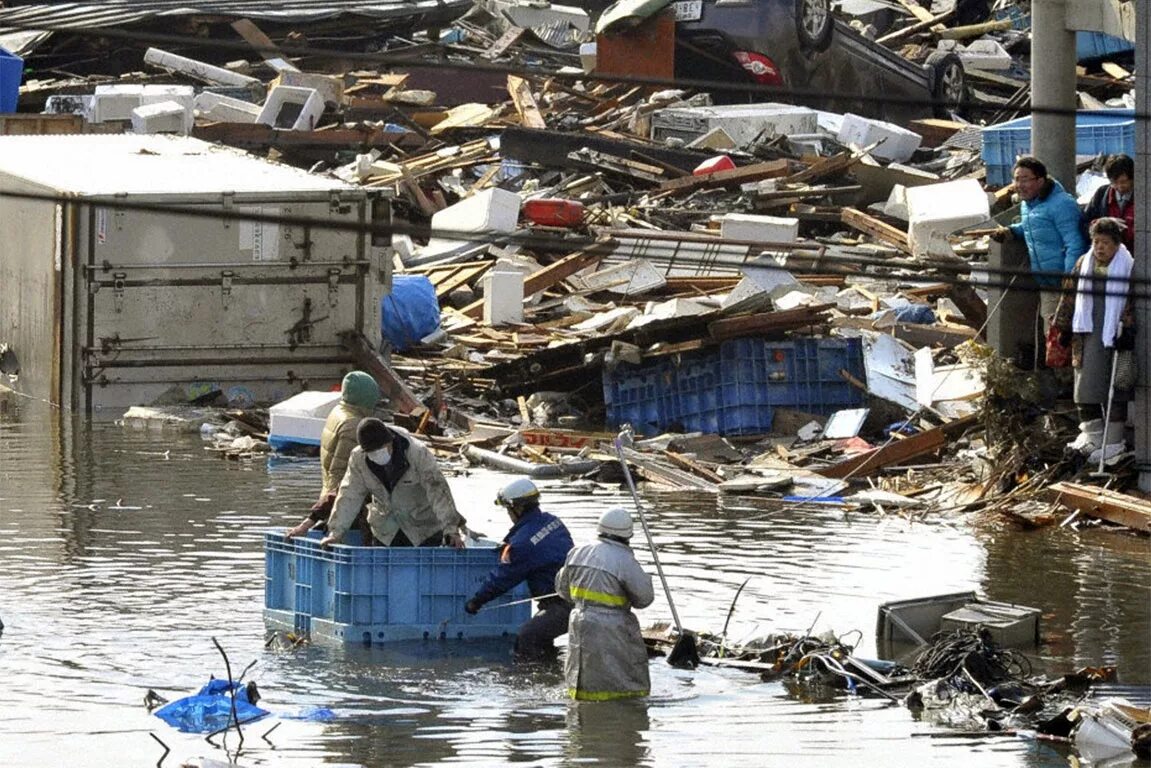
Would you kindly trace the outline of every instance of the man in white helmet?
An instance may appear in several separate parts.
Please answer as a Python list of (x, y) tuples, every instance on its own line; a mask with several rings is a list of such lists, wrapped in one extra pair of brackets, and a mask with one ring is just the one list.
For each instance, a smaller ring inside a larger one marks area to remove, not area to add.
[(532, 596), (539, 598), (537, 613), (518, 630), (515, 647), (515, 660), (529, 662), (554, 660), (557, 653), (553, 640), (568, 631), (569, 604), (553, 594), (556, 575), (573, 545), (569, 531), (559, 518), (540, 509), (538, 489), (530, 479), (522, 478), (510, 483), (498, 493), (496, 503), (505, 508), (514, 525), (503, 540), (499, 563), (471, 599), (466, 602), (464, 611), (473, 616), (488, 602), (526, 580)]
[(631, 513), (620, 507), (603, 512), (597, 524), (598, 542), (573, 549), (556, 578), (556, 592), (574, 606), (569, 619), (569, 637), (565, 673), (569, 696), (579, 700), (607, 700), (646, 696), (650, 689), (647, 651), (641, 635), (638, 621), (631, 608), (646, 608), (654, 599), (652, 579), (637, 562), (629, 544), (634, 529)]

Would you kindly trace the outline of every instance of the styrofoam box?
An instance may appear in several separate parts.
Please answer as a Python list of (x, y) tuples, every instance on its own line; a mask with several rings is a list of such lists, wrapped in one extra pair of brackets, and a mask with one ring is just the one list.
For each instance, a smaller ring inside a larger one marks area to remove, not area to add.
[(725, 239), (748, 240), (777, 243), (787, 243), (794, 242), (798, 236), (799, 220), (794, 218), (760, 215), (727, 213), (721, 219), (721, 236)]
[(278, 86), (271, 90), (256, 121), (278, 129), (293, 130), (310, 130), (315, 127), (324, 111), (325, 105), (323, 96), (315, 89), (286, 86)]
[(985, 222), (990, 218), (990, 208), (987, 194), (976, 179), (966, 179), (949, 182), (912, 187), (905, 190), (909, 224), (908, 237), (913, 254), (919, 257), (930, 254), (952, 254), (947, 236), (959, 228)]
[(740, 146), (746, 146), (761, 134), (789, 135), (815, 133), (818, 128), (818, 113), (808, 108), (778, 103), (757, 104), (696, 107), (674, 107), (661, 110), (652, 115), (652, 139), (659, 141), (674, 138), (690, 141), (716, 128), (721, 128)]
[(188, 135), (191, 130), (192, 119), (191, 110), (185, 105), (175, 101), (164, 101), (154, 103), (144, 104), (132, 110), (132, 121), (133, 131), (140, 134), (163, 133), (173, 133), (181, 135)]
[(341, 392), (305, 391), (270, 407), (269, 444), (274, 448), (279, 448), (286, 444), (320, 445), (323, 428), (327, 417), (340, 400)]
[(259, 116), (262, 109), (260, 105), (216, 93), (205, 91), (196, 96), (194, 102), (195, 110), (204, 118), (220, 122), (254, 123)]
[(883, 138), (883, 142), (871, 150), (872, 156), (889, 161), (903, 162), (909, 159), (918, 148), (923, 139), (921, 135), (891, 123), (865, 118), (848, 112), (844, 117), (837, 138), (840, 143), (868, 146)]
[(422, 251), (424, 255), (452, 250), (461, 246), (466, 240), (446, 236), (448, 232), (475, 233), (488, 231), (501, 232), (511, 232), (515, 230), (519, 218), (521, 199), (517, 193), (497, 188), (490, 188), (435, 213), (430, 221), (433, 235), (428, 244)]
[(125, 85), (97, 85), (94, 91), (91, 122), (100, 123), (117, 120), (127, 121), (131, 119), (133, 109), (140, 106), (144, 91), (144, 86), (137, 84)]

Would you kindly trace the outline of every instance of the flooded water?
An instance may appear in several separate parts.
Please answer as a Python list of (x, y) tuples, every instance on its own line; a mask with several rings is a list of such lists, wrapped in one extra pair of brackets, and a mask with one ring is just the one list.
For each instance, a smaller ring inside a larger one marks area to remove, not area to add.
[[(521, 672), (506, 661), (506, 648), (436, 643), (415, 648), (264, 648), (262, 535), (270, 527), (296, 523), (316, 495), (318, 461), (236, 463), (207, 452), (198, 437), (60, 422), (46, 407), (20, 401), (0, 412), (0, 638), (4, 693), (0, 700), (0, 766), (154, 766), (170, 747), (164, 766), (195, 757), (235, 760), (241, 766), (394, 766), (519, 764), (541, 766), (1065, 766), (1069, 753), (1051, 745), (1007, 738), (975, 740), (927, 738), (941, 727), (916, 720), (904, 707), (849, 695), (813, 702), (746, 672), (708, 668), (689, 673), (652, 661), (653, 696), (645, 702), (576, 704), (564, 700), (557, 671)], [(1035, 662), (1054, 675), (1086, 665), (1116, 664), (1122, 683), (1151, 684), (1151, 546), (1125, 534), (1063, 529), (1020, 531), (1004, 521), (939, 516), (923, 521), (821, 510), (773, 512), (750, 501), (663, 493), (649, 498), (653, 529), (684, 625), (719, 632), (739, 584), (751, 577), (730, 619), (729, 636), (737, 640), (782, 630), (834, 630), (866, 656), (875, 654), (876, 606), (889, 600), (974, 589), (987, 597), (1042, 607), (1044, 641)], [(250, 663), (266, 707), (281, 717), (247, 726), (241, 751), (234, 731), (221, 748), (171, 729), (142, 705), (149, 688), (173, 700), (226, 673), (212, 638), (223, 645), (235, 671)], [(498, 538), (508, 522), (490, 501), (508, 475), (471, 470), (450, 480), (471, 527)], [(588, 541), (600, 511), (631, 500), (615, 490), (587, 494), (544, 483), (544, 506), (566, 519), (577, 542)], [(643, 624), (671, 618), (661, 595), (640, 617)], [(327, 722), (294, 718), (315, 706), (333, 710)]]

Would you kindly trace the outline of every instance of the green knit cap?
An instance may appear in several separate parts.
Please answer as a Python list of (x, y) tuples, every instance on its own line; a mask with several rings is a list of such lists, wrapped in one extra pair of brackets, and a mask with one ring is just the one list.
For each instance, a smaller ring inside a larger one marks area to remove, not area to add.
[(378, 384), (372, 376), (362, 371), (352, 371), (344, 377), (341, 388), (342, 400), (350, 405), (365, 408), (371, 408), (375, 406), (381, 397)]

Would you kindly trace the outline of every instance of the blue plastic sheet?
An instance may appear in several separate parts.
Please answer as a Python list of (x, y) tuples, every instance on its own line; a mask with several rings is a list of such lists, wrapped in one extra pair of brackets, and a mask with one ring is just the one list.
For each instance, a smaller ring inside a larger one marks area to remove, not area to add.
[(440, 326), (440, 309), (434, 286), (427, 277), (418, 275), (398, 275), (393, 278), (392, 292), (381, 300), (381, 317), (382, 333), (395, 350), (402, 351), (416, 344), (423, 338), (435, 332)]
[(925, 324), (929, 325), (935, 323), (936, 317), (933, 311), (929, 306), (921, 304), (910, 304), (896, 310), (896, 320), (900, 322), (916, 324)]
[(264, 718), (272, 713), (249, 702), (248, 689), (243, 685), (222, 680), (213, 679), (196, 694), (174, 701), (155, 711), (155, 715), (180, 731), (191, 733), (213, 733), (228, 727), (233, 721), (231, 688), (235, 687), (236, 716), (240, 725)]

